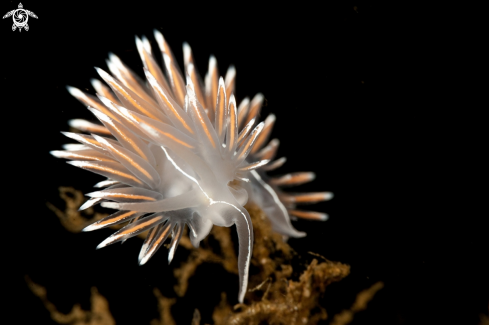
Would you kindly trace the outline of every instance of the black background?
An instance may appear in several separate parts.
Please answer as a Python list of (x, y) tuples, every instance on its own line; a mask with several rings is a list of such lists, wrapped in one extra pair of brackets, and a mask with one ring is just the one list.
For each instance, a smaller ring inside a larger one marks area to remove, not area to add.
[[(137, 266), (138, 238), (95, 252), (95, 248), (111, 231), (77, 234), (66, 232), (45, 202), (59, 202), (57, 189), (59, 185), (73, 186), (88, 193), (101, 178), (68, 165), (48, 154), (68, 141), (58, 131), (68, 130), (67, 119), (93, 117), (65, 89), (66, 84), (92, 91), (89, 79), (98, 77), (93, 66), (106, 68), (105, 59), (110, 50), (140, 74), (141, 65), (134, 43), (134, 35), (147, 35), (154, 46), (152, 29), (159, 28), (182, 64), (181, 43), (187, 41), (192, 47), (199, 71), (206, 72), (208, 55), (215, 54), (222, 75), (230, 64), (237, 66), (237, 100), (262, 92), (266, 98), (262, 118), (272, 112), (278, 117), (273, 135), (281, 140), (279, 155), (289, 159), (279, 173), (313, 170), (318, 175), (315, 182), (302, 186), (304, 191), (334, 191), (335, 198), (314, 208), (331, 216), (326, 223), (298, 221), (293, 226), (308, 233), (306, 238), (289, 242), (304, 257), (309, 250), (351, 265), (351, 276), (329, 287), (324, 302), (330, 315), (350, 307), (357, 292), (383, 280), (385, 286), (363, 312), (356, 315), (353, 324), (407, 324), (450, 323), (478, 324), (480, 313), (486, 313), (489, 296), (487, 228), (483, 221), (488, 216), (472, 208), (481, 196), (471, 196), (461, 210), (459, 202), (471, 188), (457, 181), (477, 175), (457, 161), (476, 159), (464, 145), (460, 125), (452, 122), (450, 94), (435, 95), (445, 76), (437, 71), (437, 38), (402, 25), (395, 9), (370, 7), (357, 0), (319, 7), (304, 3), (275, 5), (236, 3), (182, 2), (175, 6), (165, 1), (124, 3), (23, 1), (24, 8), (33, 11), (40, 19), (29, 18), (30, 31), (11, 32), (11, 18), (0, 21), (1, 57), (3, 200), (4, 212), (2, 269), (13, 275), (3, 277), (7, 290), (2, 293), (10, 303), (5, 315), (14, 315), (20, 324), (53, 324), (40, 301), (30, 293), (24, 281), (25, 274), (48, 288), (49, 298), (65, 313), (78, 301), (86, 309), (92, 284), (107, 298), (118, 324), (148, 324), (156, 315), (156, 300), (152, 298), (152, 287), (159, 286), (164, 294), (172, 297), (171, 269), (186, 257), (183, 248), (169, 267), (162, 251), (144, 267)], [(189, 324), (194, 307), (200, 309), (204, 321), (210, 323), (211, 307), (216, 304), (224, 288), (237, 286), (237, 278), (225, 278), (211, 266), (197, 269), (198, 278), (190, 283), (189, 295), (172, 309), (181, 324)], [(2, 14), (18, 7), (18, 1), (4, 1), (0, 6)]]

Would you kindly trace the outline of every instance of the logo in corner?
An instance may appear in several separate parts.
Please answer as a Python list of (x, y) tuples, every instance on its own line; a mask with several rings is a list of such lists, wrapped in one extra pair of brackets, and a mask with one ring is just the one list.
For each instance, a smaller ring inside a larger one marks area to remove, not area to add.
[(13, 21), (14, 23), (12, 26), (12, 31), (16, 31), (17, 27), (20, 33), (23, 27), (27, 32), (29, 29), (29, 27), (27, 23), (28, 21), (28, 17), (30, 16), (37, 19), (38, 17), (32, 12), (28, 10), (23, 9), (23, 5), (19, 2), (18, 8), (9, 12), (3, 16), (3, 19), (7, 18), (11, 16), (13, 17)]

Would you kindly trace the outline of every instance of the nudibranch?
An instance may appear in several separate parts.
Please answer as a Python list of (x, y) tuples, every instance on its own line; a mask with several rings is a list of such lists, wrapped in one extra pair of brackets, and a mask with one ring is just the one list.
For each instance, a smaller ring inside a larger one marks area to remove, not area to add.
[(267, 142), (276, 118), (272, 113), (262, 123), (257, 123), (264, 98), (260, 93), (251, 100), (246, 98), (237, 105), (234, 93), (236, 70), (231, 65), (224, 78), (220, 77), (216, 59), (211, 55), (209, 62), (209, 70), (202, 82), (195, 66), (190, 45), (183, 43), (185, 76), (180, 70), (169, 46), (160, 32), (155, 30), (154, 35), (163, 57), (165, 72), (157, 64), (149, 41), (146, 37), (136, 38), (137, 49), (143, 63), (146, 80), (142, 80), (114, 54), (109, 54), (107, 64), (111, 74), (96, 67), (97, 72), (109, 87), (94, 78), (91, 83), (96, 91), (96, 97), (69, 86), (68, 91), (92, 112), (102, 125), (79, 119), (69, 121), (70, 126), (89, 134), (62, 132), (68, 137), (80, 143), (64, 145), (65, 150), (50, 152), (56, 157), (69, 159), (70, 164), (107, 177), (94, 186), (102, 189), (86, 195), (91, 198), (79, 209), (85, 209), (100, 203), (102, 207), (119, 210), (87, 227), (83, 231), (90, 231), (127, 222), (125, 226), (102, 242), (97, 248), (125, 240), (149, 229), (139, 255), (139, 263), (144, 264), (151, 258), (167, 239), (171, 237), (168, 259), (170, 264), (186, 224), (189, 229), (189, 236), (195, 248), (207, 236), (213, 225), (225, 227), (236, 225), (239, 243), (239, 301), (243, 303), (248, 281), (248, 273), (253, 243), (253, 229), (250, 217), (244, 205), (251, 200), (262, 209), (270, 219), (274, 230), (288, 237), (301, 237), (306, 235), (294, 229), (290, 221), (291, 216), (326, 221), (327, 214), (317, 212), (296, 210), (296, 204), (313, 203), (332, 198), (331, 192), (304, 193), (292, 195), (281, 191), (280, 187), (302, 184), (315, 178), (311, 172), (292, 173), (281, 177), (269, 178), (265, 172), (282, 166), (286, 158), (274, 159), (280, 142), (276, 139)]

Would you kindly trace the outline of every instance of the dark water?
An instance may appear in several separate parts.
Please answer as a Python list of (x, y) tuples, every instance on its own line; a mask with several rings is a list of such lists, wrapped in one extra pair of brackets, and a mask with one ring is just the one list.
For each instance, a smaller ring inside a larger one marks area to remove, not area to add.
[[(430, 42), (399, 25), (395, 9), (369, 7), (358, 1), (315, 7), (299, 3), (270, 7), (245, 5), (222, 8), (212, 3), (201, 2), (196, 8), (185, 2), (174, 8), (164, 2), (114, 3), (110, 6), (84, 1), (58, 4), (23, 3), (25, 8), (35, 12), (39, 19), (29, 19), (29, 32), (11, 32), (11, 21), (2, 21), (0, 32), (3, 45), (1, 57), (3, 165), (4, 169), (4, 204), (10, 211), (4, 212), (3, 269), (13, 274), (5, 277), (4, 295), (9, 304), (7, 313), (19, 318), (18, 324), (53, 323), (39, 300), (30, 293), (24, 282), (25, 274), (48, 289), (48, 298), (63, 312), (69, 312), (74, 304), (80, 302), (83, 308), (89, 308), (90, 286), (96, 286), (107, 299), (118, 324), (146, 324), (158, 315), (151, 289), (157, 285), (165, 295), (173, 296), (172, 266), (167, 266), (165, 253), (157, 256), (143, 268), (136, 265), (140, 241), (136, 239), (98, 251), (94, 248), (109, 234), (108, 230), (76, 235), (65, 231), (45, 205), (47, 201), (61, 204), (56, 194), (59, 185), (73, 186), (86, 192), (102, 178), (69, 166), (47, 154), (67, 141), (58, 131), (69, 130), (66, 121), (73, 118), (91, 118), (89, 112), (66, 92), (65, 85), (91, 89), (89, 79), (97, 76), (93, 66), (105, 67), (104, 59), (109, 51), (114, 52), (139, 74), (141, 66), (134, 43), (134, 34), (151, 36), (153, 27), (161, 30), (182, 64), (180, 44), (185, 40), (192, 46), (198, 69), (205, 73), (209, 54), (216, 55), (222, 74), (230, 63), (237, 67), (237, 99), (263, 92), (267, 100), (261, 116), (272, 112), (278, 117), (273, 135), (281, 139), (279, 154), (289, 159), (280, 172), (315, 170), (317, 180), (300, 188), (305, 191), (334, 191), (335, 198), (314, 208), (330, 214), (330, 220), (324, 223), (297, 221), (295, 227), (308, 233), (307, 238), (289, 242), (301, 255), (313, 250), (329, 259), (351, 264), (352, 272), (348, 278), (329, 287), (323, 301), (330, 315), (350, 307), (357, 293), (381, 280), (385, 286), (362, 313), (356, 314), (353, 324), (425, 324), (439, 322), (478, 324), (480, 313), (486, 313), (489, 296), (486, 213), (473, 208), (482, 198), (470, 192), (473, 187), (458, 182), (478, 177), (475, 165), (461, 176), (464, 160), (480, 162), (460, 140), (451, 125), (449, 113), (435, 113), (436, 104), (448, 98), (436, 98), (428, 86), (435, 87), (441, 77), (429, 69), (421, 69), (423, 53), (431, 49)], [(189, 324), (194, 307), (201, 310), (203, 321), (210, 323), (211, 308), (216, 305), (224, 288), (235, 286), (237, 278), (226, 276), (221, 269), (208, 265), (201, 268), (190, 284), (188, 296), (172, 310), (180, 324)], [(177, 251), (173, 265), (185, 259), (185, 251)], [(1, 4), (3, 12), (14, 9), (18, 3)]]

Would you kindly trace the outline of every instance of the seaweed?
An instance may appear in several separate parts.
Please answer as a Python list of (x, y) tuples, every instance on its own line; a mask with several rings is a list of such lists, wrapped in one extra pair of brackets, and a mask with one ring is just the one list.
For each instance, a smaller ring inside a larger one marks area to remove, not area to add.
[[(322, 320), (330, 319), (330, 324), (338, 325), (351, 323), (355, 313), (365, 309), (367, 304), (384, 285), (379, 281), (370, 288), (359, 293), (351, 308), (329, 317), (325, 306), (321, 306), (320, 299), (330, 284), (341, 280), (350, 274), (350, 266), (339, 262), (330, 261), (320, 255), (310, 252), (314, 258), (306, 263), (297, 263), (301, 258), (280, 234), (273, 232), (267, 217), (256, 205), (249, 204), (245, 207), (250, 213), (254, 227), (255, 237), (249, 287), (244, 304), (232, 305), (228, 299), (229, 293), (224, 290), (221, 294), (221, 299), (212, 312), (212, 319), (215, 325), (224, 324), (316, 324)], [(157, 301), (159, 319), (151, 320), (151, 325), (166, 324), (177, 324), (171, 312), (172, 306), (186, 295), (190, 280), (196, 273), (199, 266), (205, 263), (214, 263), (222, 266), (225, 271), (237, 275), (236, 239), (232, 232), (232, 228), (214, 226), (208, 239), (204, 240), (199, 248), (194, 248), (186, 236), (182, 237), (180, 246), (189, 251), (187, 260), (172, 270), (175, 280), (174, 291), (177, 297), (172, 298), (166, 297), (155, 286), (153, 293)], [(91, 293), (91, 310), (83, 311), (79, 305), (75, 305), (70, 313), (62, 315), (46, 297), (46, 289), (26, 277), (26, 281), (34, 294), (39, 297), (55, 322), (62, 324), (91, 325), (116, 324), (109, 310), (109, 303), (93, 286)], [(82, 212), (77, 210), (85, 201), (82, 193), (70, 187), (59, 187), (60, 195), (66, 204), (63, 210), (50, 203), (47, 204), (68, 231), (77, 233), (87, 225), (107, 215), (91, 208)], [(191, 324), (196, 325), (201, 323), (200, 311), (195, 309)], [(144, 232), (138, 237), (145, 238)], [(112, 228), (121, 228), (120, 224)]]

